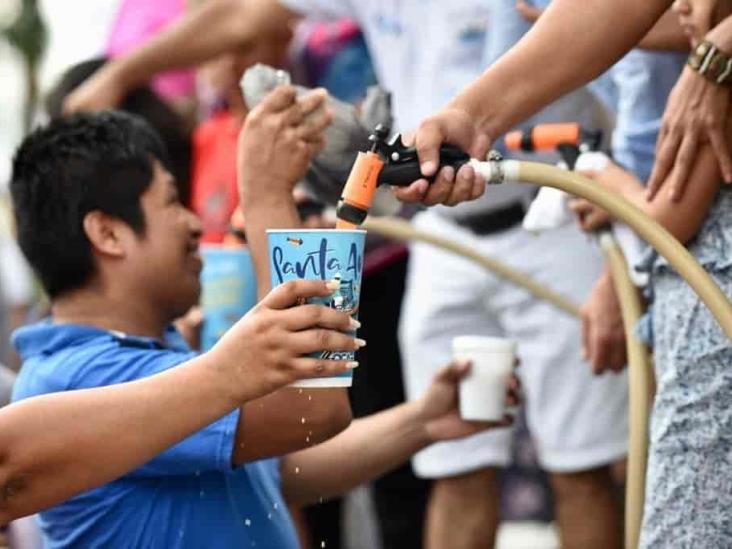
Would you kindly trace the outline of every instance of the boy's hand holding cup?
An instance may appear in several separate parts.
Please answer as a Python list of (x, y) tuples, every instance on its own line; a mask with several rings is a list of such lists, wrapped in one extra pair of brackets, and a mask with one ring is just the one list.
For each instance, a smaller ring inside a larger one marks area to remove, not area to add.
[(300, 380), (339, 376), (349, 376), (356, 363), (347, 357), (334, 360), (326, 360), (308, 355), (325, 350), (332, 352), (354, 351), (362, 345), (353, 337), (345, 332), (354, 332), (358, 325), (349, 314), (323, 305), (313, 304), (300, 305), (308, 299), (330, 299), (339, 284), (333, 281), (307, 280), (294, 280), (283, 284), (274, 289), (222, 337), (207, 354), (212, 360), (212, 366), (232, 371), (231, 388), (241, 388), (245, 394), (259, 393), (263, 395)]

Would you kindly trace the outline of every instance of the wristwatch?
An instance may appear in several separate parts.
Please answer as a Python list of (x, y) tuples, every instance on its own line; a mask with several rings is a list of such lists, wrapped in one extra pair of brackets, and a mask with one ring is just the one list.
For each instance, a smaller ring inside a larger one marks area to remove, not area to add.
[(696, 46), (689, 56), (687, 64), (695, 71), (709, 80), (717, 84), (732, 85), (732, 59), (718, 48), (712, 42), (704, 41)]

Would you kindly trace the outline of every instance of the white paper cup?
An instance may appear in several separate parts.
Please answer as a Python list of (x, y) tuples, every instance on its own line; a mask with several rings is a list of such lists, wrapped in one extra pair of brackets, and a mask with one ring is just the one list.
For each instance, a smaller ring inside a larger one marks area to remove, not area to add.
[(473, 364), (470, 371), (459, 383), (459, 407), (461, 417), (466, 420), (497, 421), (502, 420), (506, 412), (505, 401), (507, 384), (513, 370), (515, 357), (516, 343), (509, 339), (479, 336), (458, 336), (453, 339), (452, 344), (453, 360), (469, 361)]

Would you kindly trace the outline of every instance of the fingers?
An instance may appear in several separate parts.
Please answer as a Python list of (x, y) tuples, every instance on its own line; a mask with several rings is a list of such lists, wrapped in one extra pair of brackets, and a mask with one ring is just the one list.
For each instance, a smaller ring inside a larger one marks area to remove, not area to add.
[(543, 10), (534, 6), (529, 4), (526, 0), (517, 0), (516, 5), (516, 9), (519, 13), (527, 22), (532, 23), (536, 22), (541, 15)]
[(726, 141), (720, 128), (715, 128), (708, 133), (709, 138), (713, 149), (721, 170), (723, 178), (726, 183), (732, 183), (732, 158), (730, 155), (730, 146)]
[(297, 127), (297, 134), (299, 138), (308, 141), (315, 139), (322, 139), (322, 132), (332, 123), (334, 116), (331, 110), (323, 109), (305, 118)]
[(313, 113), (317, 110), (324, 106), (328, 96), (328, 94), (326, 90), (322, 88), (316, 88), (298, 98), (298, 103), (304, 116), (306, 117)]
[(296, 378), (327, 377), (331, 377), (351, 371), (359, 366), (357, 361), (319, 359), (307, 357), (299, 357), (292, 359), (289, 363), (290, 367), (296, 372)]
[(582, 355), (582, 360), (588, 361), (590, 356), (590, 340), (591, 322), (588, 314), (584, 309), (581, 313), (581, 333)]
[(466, 375), (467, 375), (472, 366), (470, 361), (453, 361), (447, 366), (440, 369), (435, 376), (434, 381), (437, 382), (446, 382), (455, 384)]
[(422, 123), (418, 131), (415, 136), (415, 145), (420, 163), (420, 168), (422, 173), (426, 178), (435, 175), (439, 166), (439, 148), (446, 139), (446, 132), (440, 122), (433, 119), (429, 119)]
[(288, 330), (295, 331), (299, 331), (315, 327), (319, 327), (344, 332), (356, 330), (360, 327), (360, 323), (350, 317), (349, 313), (330, 308), (323, 305), (308, 304), (295, 307), (283, 311), (283, 324)]
[(518, 376), (512, 375), (507, 385), (506, 401), (505, 402), (506, 406), (511, 407), (518, 406), (521, 401), (521, 384)]
[(262, 101), (258, 107), (268, 112), (281, 112), (291, 107), (296, 97), (296, 91), (294, 87), (289, 85), (280, 85), (268, 94)]
[(672, 201), (677, 201), (682, 198), (686, 185), (697, 151), (699, 141), (699, 137), (697, 133), (692, 131), (686, 134), (682, 142), (675, 160), (670, 183), (671, 187), (670, 192)]
[(648, 183), (647, 200), (651, 200), (655, 197), (669, 173), (673, 167), (673, 162), (680, 143), (680, 138), (666, 129), (661, 132), (656, 150), (656, 160)]
[(262, 301), (260, 305), (273, 309), (285, 309), (291, 307), (308, 298), (317, 297), (325, 297), (333, 294), (337, 287), (338, 282), (332, 281), (306, 280), (287, 281), (269, 292)]
[(467, 164), (460, 167), (455, 178), (455, 182), (447, 198), (443, 203), (449, 206), (454, 206), (460, 203), (473, 199), (474, 187), (474, 181), (476, 178), (475, 170)]
[(287, 105), (287, 109), (283, 113), (282, 125), (293, 126), (298, 126), (306, 119), (324, 106), (325, 101), (328, 93), (321, 89), (316, 89), (296, 98), (293, 94), (291, 102)]
[(362, 339), (351, 336), (337, 331), (319, 328), (292, 333), (288, 335), (287, 345), (290, 350), (298, 355), (303, 355), (322, 351), (343, 352), (353, 352), (365, 346), (366, 342)]
[(425, 179), (419, 179), (411, 184), (407, 187), (391, 187), (396, 197), (400, 200), (407, 203), (417, 203), (422, 201), (429, 188), (429, 182)]

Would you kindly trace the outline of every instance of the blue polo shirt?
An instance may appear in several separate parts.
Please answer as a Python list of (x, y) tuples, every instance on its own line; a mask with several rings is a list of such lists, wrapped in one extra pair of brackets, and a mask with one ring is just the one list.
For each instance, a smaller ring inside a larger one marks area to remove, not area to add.
[[(46, 547), (193, 549), (267, 548), (286, 549), (298, 547), (297, 537), (280, 490), (279, 459), (264, 460), (233, 468), (231, 457), (239, 415), (237, 410), (210, 425), (122, 478), (73, 498), (40, 514), (40, 522)], [(42, 394), (103, 386), (144, 378), (176, 366), (196, 356), (173, 329), (169, 330), (164, 341), (115, 333), (80, 325), (58, 325), (47, 321), (17, 330), (13, 342), (24, 362), (14, 389), (13, 399), (18, 400)]]

